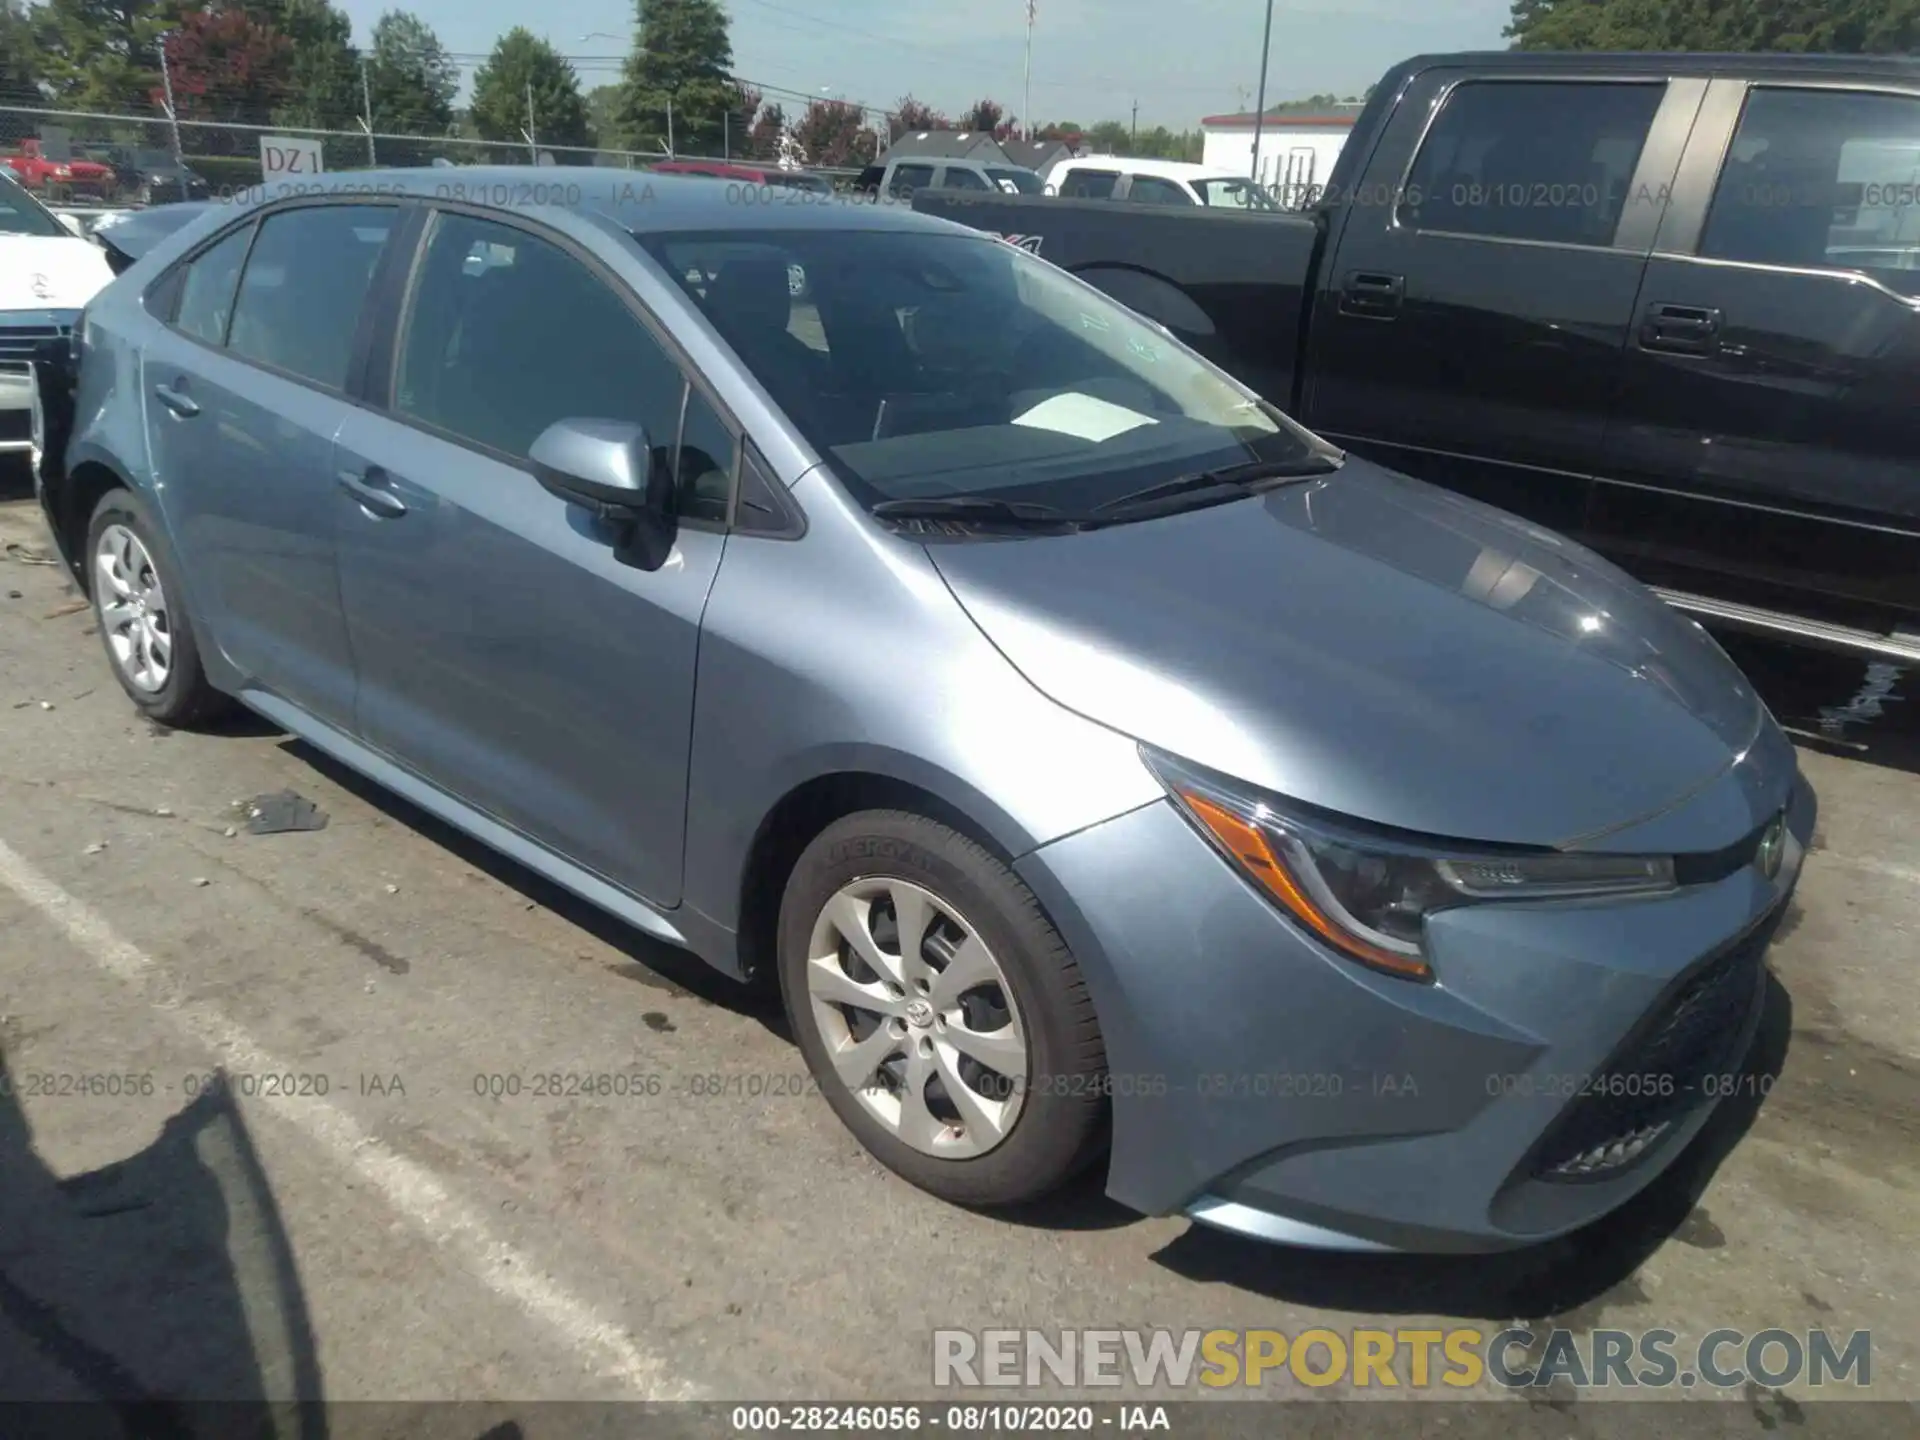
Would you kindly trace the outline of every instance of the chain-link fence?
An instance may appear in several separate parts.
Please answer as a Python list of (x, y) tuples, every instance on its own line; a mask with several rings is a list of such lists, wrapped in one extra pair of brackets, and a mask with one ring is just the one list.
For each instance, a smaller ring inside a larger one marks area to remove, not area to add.
[[(523, 164), (644, 169), (668, 159), (708, 159), (764, 168), (801, 166), (844, 182), (858, 173), (857, 167), (809, 165), (787, 129), (751, 123), (745, 114), (724, 116), (716, 135), (703, 134), (655, 149), (631, 150), (552, 142), (524, 129), (516, 140), (487, 139), (456, 133), (437, 135), (389, 133), (377, 127), (348, 130), (204, 120), (59, 108), (43, 104), (0, 104), (0, 158), (22, 183), (53, 204), (81, 206), (136, 205), (171, 199), (212, 198), (235, 194), (264, 182), (271, 150), (277, 178), (293, 179), (315, 166), (311, 142), (318, 142), (318, 168), (331, 172), (403, 167)], [(299, 147), (275, 146), (281, 139), (309, 142)]]

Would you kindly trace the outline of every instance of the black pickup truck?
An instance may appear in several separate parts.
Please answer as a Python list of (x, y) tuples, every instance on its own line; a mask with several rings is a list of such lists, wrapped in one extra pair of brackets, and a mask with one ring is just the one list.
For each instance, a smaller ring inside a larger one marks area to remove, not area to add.
[(1162, 325), (1318, 432), (1360, 454), (1508, 509), (1592, 545), (1702, 619), (1894, 660), (1920, 660), (1920, 59), (1750, 55), (1555, 55), (1519, 52), (1418, 57), (1391, 70), (1361, 114), (1324, 190), (1297, 216), (921, 191), (914, 207), (993, 232), (1070, 270)]

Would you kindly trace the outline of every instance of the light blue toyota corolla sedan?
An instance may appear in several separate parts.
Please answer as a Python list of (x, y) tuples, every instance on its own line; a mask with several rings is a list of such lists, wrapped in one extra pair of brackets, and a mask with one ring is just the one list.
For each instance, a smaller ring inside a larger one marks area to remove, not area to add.
[(1495, 1251), (1566, 1233), (1621, 1205), (1689, 1144), (1741, 1063), (1759, 1018), (1768, 941), (1797, 879), (1815, 808), (1781, 729), (1712, 639), (1614, 568), (1563, 539), (1341, 453), (1103, 294), (1013, 246), (906, 210), (666, 178), (546, 169), (353, 175), (303, 194), (211, 209), (136, 262), (85, 311), (71, 439), (42, 469), (42, 498), (127, 695), (155, 721), (186, 726), (236, 701), (528, 867), (736, 977), (777, 976), (802, 1051), (834, 1111), (882, 1163), (938, 1196), (977, 1207), (1031, 1200), (1099, 1162), (1118, 1201), (1271, 1240), (1332, 1248)]

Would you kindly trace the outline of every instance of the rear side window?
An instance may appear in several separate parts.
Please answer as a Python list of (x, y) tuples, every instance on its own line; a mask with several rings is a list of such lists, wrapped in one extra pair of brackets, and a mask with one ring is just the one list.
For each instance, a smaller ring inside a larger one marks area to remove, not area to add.
[(1647, 135), (1666, 89), (1663, 83), (1488, 82), (1465, 83), (1454, 89), (1422, 145), (1396, 213), (1400, 225), (1459, 234), (1604, 247), (1611, 245)]
[(1920, 99), (1893, 94), (1764, 88), (1751, 92), (1715, 193), (1699, 250), (1703, 256), (1750, 263), (1864, 272), (1906, 295), (1920, 294)]
[(227, 345), (232, 353), (335, 389), (345, 388), (361, 311), (385, 243), (396, 221), (397, 209), (388, 206), (342, 205), (305, 207), (273, 215), (263, 221), (240, 284)]
[(944, 170), (944, 188), (985, 191), (993, 188), (981, 174), (970, 169), (950, 166)]
[(1111, 199), (1119, 176), (1118, 172), (1092, 169), (1074, 169), (1068, 173), (1059, 186), (1059, 193), (1062, 197), (1079, 198)]
[(1137, 203), (1181, 206), (1195, 204), (1192, 198), (1178, 183), (1157, 177), (1135, 176), (1132, 180), (1127, 199)]
[(236, 288), (254, 227), (248, 224), (230, 234), (190, 262), (185, 268), (173, 322), (180, 331), (215, 347), (225, 343)]

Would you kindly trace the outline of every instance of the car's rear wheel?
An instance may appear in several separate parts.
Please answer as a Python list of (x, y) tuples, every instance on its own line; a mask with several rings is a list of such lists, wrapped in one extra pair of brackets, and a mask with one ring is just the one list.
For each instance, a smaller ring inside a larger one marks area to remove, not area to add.
[(779, 973), (792, 1027), (815, 1077), (836, 1113), (876, 1158), (914, 1184), (955, 1203), (991, 1207), (1031, 1200), (1058, 1188), (1096, 1156), (1106, 1135), (1105, 1056), (1096, 1017), (1075, 960), (1024, 884), (997, 858), (950, 827), (906, 812), (878, 811), (853, 815), (830, 826), (804, 851), (789, 881), (779, 921)]
[(192, 626), (179, 589), (165, 572), (144, 505), (131, 491), (112, 490), (98, 502), (89, 526), (86, 554), (89, 587), (98, 629), (116, 679), (139, 710), (157, 722), (177, 728), (205, 722), (228, 708), (232, 702), (211, 685), (202, 668)]

